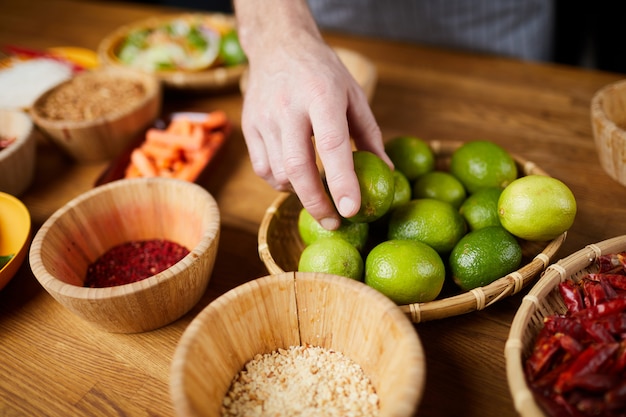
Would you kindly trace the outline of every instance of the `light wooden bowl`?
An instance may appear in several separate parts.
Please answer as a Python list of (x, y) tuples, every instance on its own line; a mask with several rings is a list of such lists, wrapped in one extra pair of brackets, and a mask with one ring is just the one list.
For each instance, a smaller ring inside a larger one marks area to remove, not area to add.
[(596, 260), (599, 256), (626, 251), (626, 234), (589, 245), (549, 266), (540, 279), (523, 299), (521, 304), (514, 317), (505, 347), (506, 370), (509, 387), (514, 403), (515, 408), (522, 417), (537, 417), (548, 416), (535, 399), (526, 379), (524, 368), (525, 361), (529, 356), (533, 348), (536, 337), (543, 326), (544, 317), (554, 314), (564, 314), (567, 309), (559, 293), (558, 288), (559, 283), (568, 279), (579, 280), (588, 273), (597, 272)]
[(608, 85), (596, 92), (591, 103), (591, 120), (596, 147), (601, 166), (608, 175), (622, 185), (626, 186), (626, 80)]
[[(346, 67), (354, 78), (364, 91), (370, 104), (373, 98), (377, 82), (378, 76), (377, 68), (372, 61), (363, 55), (353, 50), (337, 47), (334, 50), (342, 62)], [(240, 82), (240, 89), (243, 94), (246, 92), (248, 80), (248, 71), (246, 70), (242, 76)]]
[(36, 157), (36, 138), (33, 123), (29, 116), (25, 113), (17, 110), (8, 110), (0, 109), (0, 137), (11, 138), (15, 138), (15, 141), (5, 149), (0, 152), (0, 191), (17, 196), (21, 195), (31, 185), (34, 178)]
[[(190, 310), (199, 300), (205, 291), (211, 275), (217, 251), (220, 232), (220, 213), (214, 198), (203, 188), (193, 183), (163, 178), (141, 178), (129, 180), (119, 180), (100, 186), (80, 195), (55, 212), (43, 225), (34, 237), (30, 251), (30, 262), (33, 273), (42, 286), (59, 302), (81, 318), (106, 331), (120, 333), (130, 333), (147, 331), (169, 324)], [(166, 239), (180, 244), (191, 250), (189, 254), (176, 264), (162, 272), (138, 282), (106, 288), (88, 288), (83, 286), (88, 266), (113, 246), (131, 241), (147, 239)]]
[(359, 365), (372, 382), (379, 396), (380, 416), (414, 416), (420, 401), (425, 381), (425, 360), (419, 337), (411, 323), (390, 299), (362, 283), (334, 275), (290, 272), (256, 279), (233, 289), (209, 304), (192, 322), (182, 336), (175, 351), (171, 367), (170, 391), (176, 414), (180, 417), (219, 416), (222, 401), (237, 373), (257, 354), (262, 354), (293, 346), (312, 345), (341, 352)]
[[(31, 109), (31, 116), (38, 127), (58, 146), (77, 161), (83, 163), (98, 162), (112, 159), (118, 156), (131, 145), (139, 133), (155, 121), (160, 113), (162, 102), (162, 91), (160, 83), (154, 76), (120, 68), (105, 68), (79, 74), (73, 78), (90, 78), (94, 80), (131, 80), (141, 84), (145, 93), (136, 104), (125, 109), (113, 111), (104, 116), (88, 120), (57, 120), (50, 118), (42, 112), (42, 106), (57, 91), (73, 81), (69, 80), (54, 87), (38, 98)], [(87, 91), (77, 95), (94, 93)], [(116, 100), (115, 96), (107, 100)]]
[[(223, 90), (237, 85), (242, 74), (247, 67), (247, 63), (229, 67), (219, 65), (196, 71), (158, 71), (153, 73), (163, 84), (167, 89), (213, 92)], [(217, 27), (236, 28), (235, 16), (218, 13), (187, 13), (166, 16), (155, 16), (120, 27), (102, 40), (98, 47), (98, 55), (102, 65), (108, 66), (128, 68), (124, 63), (119, 60), (117, 54), (121, 44), (128, 34), (138, 29), (149, 29), (157, 27), (176, 19), (205, 19)]]
[[(549, 242), (540, 242), (520, 241), (523, 254), (522, 266), (517, 270), (485, 286), (468, 291), (449, 295), (444, 294), (434, 301), (400, 306), (402, 310), (416, 323), (449, 317), (484, 309), (502, 299), (515, 294), (535, 279), (548, 265), (566, 238), (566, 231), (563, 234)], [(305, 246), (300, 237), (298, 229), (298, 217), (302, 206), (297, 196), (290, 193), (281, 193), (267, 209), (259, 229), (258, 240), (258, 249), (260, 257), (270, 274), (277, 274), (287, 271), (297, 271), (300, 256)], [(463, 142), (449, 141), (431, 141), (429, 143), (435, 154), (439, 168), (445, 169), (453, 152)], [(539, 174), (537, 175), (549, 175), (532, 162), (515, 155), (513, 156), (522, 175)]]

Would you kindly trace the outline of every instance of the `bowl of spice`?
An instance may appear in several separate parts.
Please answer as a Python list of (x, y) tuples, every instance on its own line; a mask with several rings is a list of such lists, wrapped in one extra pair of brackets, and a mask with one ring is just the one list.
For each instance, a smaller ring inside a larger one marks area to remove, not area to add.
[(256, 415), (289, 416), (293, 415), (358, 416), (414, 416), (422, 396), (425, 379), (425, 360), (419, 335), (409, 320), (394, 303), (380, 293), (360, 282), (335, 275), (313, 273), (287, 272), (252, 280), (229, 291), (212, 302), (194, 318), (181, 337), (172, 360), (170, 378), (170, 394), (177, 417)]
[(26, 191), (33, 181), (35, 172), (36, 150), (36, 138), (32, 121), (28, 115), (21, 111), (0, 109), (0, 191), (17, 196)]
[(78, 316), (102, 330), (118, 333), (134, 333), (152, 330), (168, 324), (182, 316), (196, 304), (204, 293), (209, 282), (216, 256), (220, 232), (220, 213), (214, 198), (200, 185), (180, 180), (159, 177), (119, 180), (97, 187), (80, 195), (62, 207), (46, 220), (33, 239), (29, 256), (32, 271), (38, 281), (55, 299)]
[(47, 91), (36, 100), (30, 112), (35, 124), (63, 150), (79, 162), (98, 162), (115, 158), (128, 148), (136, 136), (156, 120), (160, 112), (162, 103), (162, 91), (160, 83), (154, 76), (120, 68), (103, 68), (79, 74)]

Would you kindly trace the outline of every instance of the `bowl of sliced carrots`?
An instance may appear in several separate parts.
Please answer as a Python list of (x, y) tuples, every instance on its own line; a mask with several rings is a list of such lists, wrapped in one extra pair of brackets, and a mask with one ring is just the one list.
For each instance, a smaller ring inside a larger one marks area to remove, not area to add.
[(150, 127), (138, 135), (134, 143), (118, 158), (112, 162), (98, 179), (95, 185), (100, 185), (114, 180), (141, 177), (159, 177), (174, 178), (191, 182), (195, 182), (228, 138), (231, 130), (231, 123), (225, 112), (221, 110), (215, 110), (210, 112), (175, 112), (166, 117), (159, 119)]

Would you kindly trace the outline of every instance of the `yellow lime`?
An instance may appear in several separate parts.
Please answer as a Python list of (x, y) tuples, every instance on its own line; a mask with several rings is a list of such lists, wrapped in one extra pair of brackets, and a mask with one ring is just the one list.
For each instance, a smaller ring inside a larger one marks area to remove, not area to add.
[(347, 219), (352, 222), (361, 223), (371, 222), (383, 216), (390, 209), (394, 196), (394, 177), (393, 172), (383, 160), (373, 153), (366, 151), (353, 151), (354, 168), (359, 184), (361, 195), (361, 203), (360, 208), (356, 215)]
[(431, 198), (448, 202), (458, 209), (467, 196), (465, 188), (461, 182), (449, 172), (439, 171), (433, 171), (419, 177), (415, 182), (413, 186), (413, 198)]
[(410, 136), (399, 136), (388, 141), (385, 145), (385, 151), (394, 164), (396, 170), (401, 171), (411, 183), (420, 176), (435, 169), (435, 156), (428, 143), (416, 137)]
[(449, 259), (449, 265), (454, 282), (462, 289), (467, 291), (478, 287), (487, 285), (499, 278), (504, 276), (516, 270), (520, 265), (522, 258), (522, 250), (516, 239), (501, 226), (490, 226), (469, 233), (462, 238), (451, 252)]
[(438, 296), (442, 289), (445, 278), (445, 266), (439, 254), (429, 246), (421, 242), (409, 240), (389, 240), (378, 244), (367, 255), (365, 263), (365, 283), (379, 291), (400, 305), (432, 301)]
[(552, 177), (537, 175), (528, 175), (514, 181), (503, 190), (498, 202), (498, 213), (502, 226), (517, 237), (532, 241), (544, 241), (554, 239), (572, 226), (577, 210), (576, 200), (571, 190), (561, 181)]
[(361, 281), (363, 279), (364, 263), (360, 253), (354, 246), (345, 240), (337, 237), (324, 237), (317, 240), (305, 248), (301, 254), (299, 261), (298, 270), (304, 272), (312, 272), (327, 273), (346, 277)]
[(449, 203), (439, 200), (427, 199), (415, 199), (397, 208), (391, 213), (388, 228), (388, 239), (406, 239), (420, 241), (430, 246), (440, 254), (449, 253), (466, 231), (465, 221), (458, 211)]
[(517, 178), (518, 173), (516, 163), (510, 154), (504, 149), (495, 143), (488, 141), (472, 141), (463, 144), (452, 153), (450, 164), (450, 172), (460, 180), (470, 194), (476, 192), (478, 189), (488, 187), (497, 187), (504, 188)]
[(363, 249), (368, 238), (369, 227), (369, 223), (353, 223), (343, 219), (338, 229), (332, 230), (326, 229), (317, 222), (304, 207), (299, 213), (298, 222), (298, 230), (303, 242), (308, 246), (319, 238), (335, 236), (343, 239), (349, 242), (360, 251)]
[(470, 230), (476, 230), (484, 227), (501, 225), (498, 213), (498, 201), (502, 191), (499, 187), (488, 187), (479, 190), (467, 198), (460, 207), (459, 211), (466, 221)]

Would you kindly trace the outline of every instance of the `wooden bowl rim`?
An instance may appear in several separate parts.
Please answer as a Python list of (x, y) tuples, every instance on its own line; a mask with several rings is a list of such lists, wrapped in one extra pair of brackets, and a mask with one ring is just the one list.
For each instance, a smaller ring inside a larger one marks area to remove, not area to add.
[[(621, 235), (588, 245), (548, 266), (539, 280), (523, 298), (522, 302), (513, 319), (505, 346), (506, 371), (510, 391), (513, 398), (515, 408), (523, 417), (542, 416), (547, 416), (534, 400), (534, 396), (527, 383), (524, 370), (523, 360), (524, 352), (533, 340), (523, 338), (531, 334), (528, 331), (530, 319), (535, 316), (545, 317), (555, 311), (548, 311), (542, 301), (551, 293), (556, 291), (559, 283), (588, 268), (593, 266), (598, 256), (620, 252), (626, 250), (626, 235)], [(536, 336), (540, 329), (536, 328), (532, 336)]]
[[(115, 122), (132, 115), (156, 100), (161, 100), (161, 88), (159, 80), (150, 74), (128, 70), (122, 67), (117, 68), (113, 67), (103, 67), (92, 71), (79, 74), (72, 78), (56, 85), (38, 97), (29, 110), (29, 112), (36, 124), (42, 127), (56, 129), (82, 129)], [(88, 120), (53, 120), (48, 118), (41, 114), (39, 110), (43, 102), (52, 94), (71, 82), (75, 77), (96, 77), (103, 74), (119, 76), (121, 78), (132, 79), (140, 82), (145, 86), (146, 93), (138, 102), (123, 112), (117, 111), (111, 113), (103, 116)]]
[[(525, 265), (485, 286), (480, 287), (448, 297), (428, 302), (400, 305), (401, 310), (415, 323), (445, 318), (483, 309), (506, 297), (516, 294), (529, 284), (534, 278), (548, 266), (567, 237), (567, 231), (547, 243), (544, 249)], [(284, 272), (280, 266), (273, 259), (268, 242), (268, 230), (280, 205), (290, 198), (298, 198), (295, 194), (287, 192), (281, 192), (267, 209), (262, 220), (258, 235), (258, 252), (261, 259), (270, 273), (279, 273)], [(524, 175), (535, 174), (550, 176), (533, 162), (511, 153)], [(459, 141), (446, 141), (434, 140), (428, 142), (436, 156), (445, 151), (450, 152), (465, 142)]]
[[(218, 243), (218, 237), (221, 222), (219, 208), (215, 199), (207, 190), (197, 184), (169, 178), (156, 177), (152, 178), (138, 178), (118, 180), (96, 187), (79, 195), (60, 208), (47, 219), (36, 234), (32, 242), (29, 255), (32, 271), (36, 278), (44, 288), (53, 293), (76, 299), (90, 300), (124, 298), (131, 294), (148, 290), (176, 277), (195, 263), (200, 262), (200, 258), (212, 247)], [(112, 193), (119, 189), (135, 188), (152, 189), (148, 184), (158, 186), (164, 184), (168, 186), (174, 185), (178, 188), (185, 188), (203, 196), (207, 204), (206, 210), (211, 212), (213, 219), (203, 234), (199, 242), (195, 247), (190, 249), (190, 253), (177, 263), (164, 271), (139, 281), (127, 284), (101, 288), (89, 288), (65, 283), (53, 275), (44, 267), (41, 256), (46, 235), (59, 219), (82, 203), (105, 193)]]
[(119, 60), (114, 52), (122, 40), (130, 31), (142, 28), (153, 28), (174, 19), (219, 19), (236, 28), (236, 17), (231, 14), (215, 12), (189, 12), (185, 13), (169, 14), (161, 16), (153, 16), (121, 26), (105, 37), (100, 43), (97, 49), (97, 53), (101, 62), (106, 66), (119, 67), (147, 74), (151, 74), (164, 83), (166, 87), (181, 89), (207, 89), (222, 88), (236, 84), (248, 65), (245, 63), (229, 67), (223, 66), (215, 66), (195, 71), (184, 71), (180, 70), (148, 72), (134, 69), (123, 64)]
[(606, 85), (597, 91), (592, 98), (591, 105), (591, 109), (592, 119), (599, 121), (605, 125), (604, 128), (617, 132), (622, 138), (626, 135), (626, 131), (615, 123), (613, 119), (609, 117), (604, 108), (604, 102), (607, 98), (607, 93), (617, 90), (622, 91), (625, 97), (624, 99), (626, 102), (626, 80), (620, 80)]
[[(185, 364), (198, 336), (206, 331), (208, 325), (214, 322), (213, 318), (220, 310), (224, 304), (237, 303), (240, 298), (246, 296), (260, 286), (269, 287), (280, 286), (283, 281), (292, 280), (294, 287), (297, 281), (303, 281), (325, 285), (329, 284), (349, 289), (356, 294), (359, 301), (378, 304), (383, 314), (401, 328), (401, 336), (409, 345), (412, 356), (407, 358), (407, 374), (411, 383), (402, 385), (403, 397), (413, 402), (416, 410), (421, 401), (426, 377), (426, 369), (425, 354), (419, 335), (408, 318), (398, 309), (396, 304), (379, 292), (363, 283), (345, 277), (323, 273), (301, 272), (291, 271), (257, 278), (240, 285), (226, 292), (210, 303), (192, 320), (183, 333), (176, 347), (170, 367), (170, 395), (177, 410), (183, 415), (190, 416), (195, 415), (185, 393)], [(302, 319), (298, 316), (298, 327)], [(256, 352), (262, 354), (271, 352)], [(297, 309), (294, 314), (299, 314)]]
[[(27, 129), (16, 136), (15, 142), (0, 152), (0, 162), (9, 159), (14, 154), (20, 151), (21, 148), (31, 141), (35, 141), (34, 130), (34, 122), (28, 115), (26, 112), (20, 110), (4, 109), (0, 109), (0, 114), (4, 114), (7, 117), (13, 119), (18, 119), (20, 123), (24, 123), (26, 128)], [(0, 127), (0, 136), (7, 135), (4, 131), (4, 125)]]

